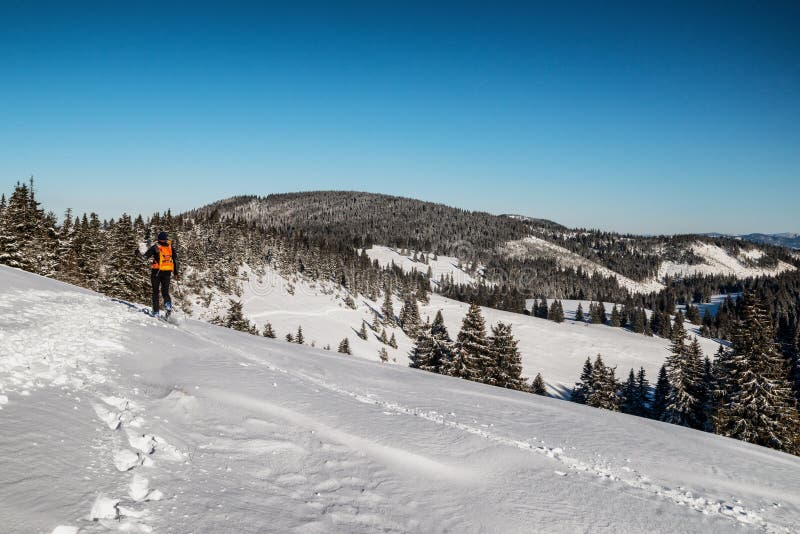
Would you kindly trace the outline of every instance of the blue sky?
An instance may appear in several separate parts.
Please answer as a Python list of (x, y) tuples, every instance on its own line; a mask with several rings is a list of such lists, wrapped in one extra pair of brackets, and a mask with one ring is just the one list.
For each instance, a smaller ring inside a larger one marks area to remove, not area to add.
[(466, 208), (549, 218), (565, 224), (640, 233), (800, 231), (800, 6), (797, 2), (703, 3), (696, 2), (578, 3), (491, 2), (235, 3), (60, 2), (55, 3), (0, 2), (0, 188), (7, 193), (16, 181), (35, 174), (44, 205), (60, 213), (67, 207), (112, 217), (122, 212), (180, 211), (231, 195), (326, 189), (352, 189), (410, 196)]

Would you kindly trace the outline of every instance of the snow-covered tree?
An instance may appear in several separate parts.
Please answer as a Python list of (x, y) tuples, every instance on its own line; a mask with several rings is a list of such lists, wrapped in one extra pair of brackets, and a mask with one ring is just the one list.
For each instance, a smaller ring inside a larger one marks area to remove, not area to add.
[(756, 295), (749, 293), (745, 295), (743, 311), (744, 321), (735, 331), (732, 354), (721, 370), (724, 374), (724, 394), (714, 420), (716, 433), (792, 453), (800, 453), (800, 419), (789, 379), (789, 371), (787, 363), (776, 347), (772, 322), (762, 303)]
[(381, 308), (381, 312), (383, 316), (384, 324), (391, 326), (395, 325), (396, 321), (392, 299), (392, 292), (391, 287), (388, 283), (384, 288), (384, 300)]
[(295, 337), (295, 341), (297, 344), (301, 344), (301, 345), (305, 343), (305, 340), (304, 335), (302, 330), (302, 326), (298, 326), (297, 332)]
[(619, 384), (616, 379), (615, 374), (615, 369), (604, 364), (601, 355), (598, 354), (592, 368), (592, 378), (590, 392), (587, 399), (586, 404), (590, 406), (615, 411), (619, 411), (623, 399), (619, 396)]
[(274, 339), (276, 338), (276, 335), (270, 322), (266, 322), (263, 328), (263, 337)]
[(579, 301), (575, 314), (574, 319), (577, 322), (583, 322), (584, 320), (584, 314), (583, 310), (582, 305)]
[(472, 303), (462, 323), (461, 329), (457, 337), (458, 351), (456, 358), (459, 368), (455, 376), (477, 381), (485, 381), (487, 376), (493, 372), (493, 359), (491, 355), (486, 333), (486, 326), (479, 305)]
[(530, 392), (534, 394), (545, 396), (547, 395), (547, 389), (541, 373), (537, 373), (536, 377), (534, 379), (531, 384), (530, 388)]
[(348, 338), (344, 338), (340, 343), (337, 349), (339, 353), (351, 355), (352, 354)]
[(501, 387), (518, 390), (524, 389), (525, 382), (522, 378), (522, 366), (521, 355), (518, 348), (518, 342), (513, 336), (511, 324), (499, 322), (492, 330), (492, 335), (489, 340), (491, 354), (493, 362), (489, 370), (485, 370), (484, 382)]
[(675, 424), (692, 428), (699, 429), (703, 427), (703, 401), (701, 397), (703, 385), (703, 361), (699, 343), (696, 338), (688, 347), (685, 342), (685, 332), (679, 312), (676, 318), (670, 352), (666, 362), (667, 372), (671, 388), (667, 397), (666, 408), (663, 420)]
[(670, 392), (671, 388), (668, 377), (666, 365), (662, 365), (660, 369), (654, 393), (653, 401), (650, 412), (653, 419), (659, 420), (663, 420), (666, 411), (667, 403), (667, 398)]
[(413, 339), (417, 334), (417, 330), (420, 326), (420, 315), (416, 299), (412, 296), (409, 295), (405, 300), (399, 318), (399, 323), (401, 328), (407, 335)]
[(580, 404), (586, 404), (588, 397), (591, 392), (592, 377), (593, 369), (591, 359), (587, 357), (582, 370), (579, 381), (575, 385), (570, 396), (572, 401)]

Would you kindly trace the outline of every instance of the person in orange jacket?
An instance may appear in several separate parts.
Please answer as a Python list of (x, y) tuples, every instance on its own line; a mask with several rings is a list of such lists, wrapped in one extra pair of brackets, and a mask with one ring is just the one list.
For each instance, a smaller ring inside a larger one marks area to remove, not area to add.
[(144, 258), (152, 258), (151, 273), (152, 295), (152, 311), (154, 315), (158, 313), (160, 308), (159, 303), (159, 289), (164, 301), (164, 307), (168, 314), (172, 311), (172, 305), (169, 290), (170, 280), (173, 272), (176, 280), (179, 280), (178, 260), (176, 252), (169, 239), (167, 233), (162, 231), (158, 234), (157, 242), (153, 245), (143, 254)]

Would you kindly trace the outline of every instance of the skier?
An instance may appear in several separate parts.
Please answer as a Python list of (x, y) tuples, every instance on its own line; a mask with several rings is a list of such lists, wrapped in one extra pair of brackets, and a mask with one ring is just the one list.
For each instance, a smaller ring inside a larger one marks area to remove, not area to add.
[(164, 300), (164, 307), (168, 316), (172, 310), (172, 305), (169, 290), (170, 279), (173, 272), (176, 280), (179, 280), (178, 265), (178, 258), (167, 233), (162, 231), (157, 235), (157, 243), (153, 245), (143, 254), (144, 258), (152, 258), (151, 272), (152, 294), (152, 311), (153, 315), (157, 315), (159, 311), (159, 288)]

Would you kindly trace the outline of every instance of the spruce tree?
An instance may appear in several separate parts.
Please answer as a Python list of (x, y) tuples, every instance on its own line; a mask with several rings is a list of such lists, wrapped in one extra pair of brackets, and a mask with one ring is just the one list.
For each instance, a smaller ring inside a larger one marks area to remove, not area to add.
[(367, 330), (366, 327), (366, 322), (362, 320), (361, 328), (360, 329), (358, 333), (358, 336), (363, 340), (367, 340), (368, 336)]
[(547, 396), (547, 389), (541, 373), (538, 373), (532, 382), (530, 389), (530, 392), (537, 395)]
[(670, 392), (671, 388), (668, 377), (666, 365), (662, 365), (659, 371), (658, 379), (655, 388), (653, 402), (651, 408), (651, 418), (658, 420), (663, 420), (666, 412), (667, 402), (667, 398)]
[(615, 411), (619, 411), (621, 403), (624, 399), (620, 398), (619, 391), (619, 385), (615, 377), (615, 372), (614, 368), (606, 366), (603, 361), (599, 353), (592, 367), (592, 381), (589, 395), (586, 404), (590, 406)]
[(382, 363), (384, 363), (388, 362), (389, 357), (388, 352), (385, 347), (381, 347), (379, 351), (379, 358)]
[(583, 322), (584, 320), (584, 315), (582, 305), (579, 301), (575, 314), (574, 320), (577, 322)]
[(610, 326), (614, 327), (618, 327), (622, 326), (619, 311), (616, 304), (614, 304), (612, 310), (611, 315)]
[(405, 300), (400, 316), (400, 325), (402, 329), (407, 335), (413, 339), (417, 334), (417, 330), (420, 326), (420, 318), (419, 311), (416, 299), (412, 296), (408, 296)]
[(276, 338), (276, 335), (271, 324), (272, 323), (266, 322), (263, 329), (263, 337), (274, 339)]
[(649, 395), (650, 385), (646, 377), (645, 369), (641, 367), (637, 374), (636, 389), (637, 403), (634, 408), (634, 415), (643, 416), (649, 416)]
[(351, 355), (352, 354), (348, 338), (344, 338), (340, 343), (337, 349), (339, 353)]
[(431, 328), (428, 326), (419, 329), (417, 337), (411, 351), (409, 367), (416, 368), (428, 371), (438, 372), (434, 370), (437, 366), (433, 361), (433, 337), (431, 333)]
[(295, 338), (295, 342), (298, 344), (304, 344), (305, 340), (301, 326), (298, 326), (297, 332)]
[(638, 389), (636, 383), (636, 376), (632, 367), (631, 368), (627, 379), (622, 388), (622, 394), (625, 400), (622, 406), (622, 412), (629, 414), (633, 414), (636, 412), (639, 405), (638, 396)]
[(246, 332), (253, 334), (257, 334), (257, 328), (248, 321), (244, 316), (241, 301), (236, 301), (231, 299), (227, 313), (222, 323), (223, 326), (239, 331)]
[(679, 425), (697, 429), (702, 428), (702, 416), (703, 406), (701, 395), (703, 384), (703, 375), (702, 356), (697, 339), (688, 347), (685, 342), (685, 333), (679, 310), (675, 323), (670, 353), (666, 363), (669, 380), (671, 387), (668, 395), (664, 421)]
[(492, 328), (492, 335), (490, 339), (490, 350), (494, 361), (490, 370), (486, 370), (484, 382), (500, 387), (518, 390), (523, 390), (524, 382), (521, 376), (522, 370), (521, 354), (518, 349), (518, 342), (513, 336), (511, 325), (501, 322)]
[(588, 397), (591, 392), (592, 376), (593, 368), (591, 360), (588, 356), (582, 370), (579, 381), (575, 385), (572, 391), (571, 397), (571, 401), (581, 404), (586, 404)]
[(396, 323), (393, 304), (392, 299), (392, 292), (391, 287), (388, 283), (384, 289), (384, 300), (381, 308), (381, 312), (383, 316), (383, 323), (393, 327)]
[(486, 336), (486, 329), (485, 322), (478, 305), (474, 302), (470, 307), (463, 321), (461, 329), (457, 337), (460, 356), (466, 368), (460, 371), (462, 378), (478, 381), (485, 381), (493, 371), (493, 361)]
[(388, 344), (391, 348), (397, 349), (398, 347), (397, 341), (394, 332), (392, 332)]
[(735, 329), (732, 354), (721, 370), (724, 374), (724, 392), (714, 420), (716, 432), (722, 435), (796, 454), (800, 452), (800, 417), (789, 380), (789, 369), (786, 361), (777, 350), (771, 319), (763, 304), (754, 293), (746, 293), (743, 303), (743, 322)]

